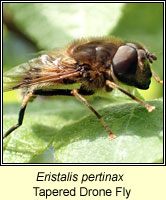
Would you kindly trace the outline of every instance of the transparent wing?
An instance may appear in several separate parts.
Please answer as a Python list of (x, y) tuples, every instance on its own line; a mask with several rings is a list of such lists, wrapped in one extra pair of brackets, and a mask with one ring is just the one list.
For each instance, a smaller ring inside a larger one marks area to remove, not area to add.
[(31, 60), (27, 63), (25, 63), (14, 68), (5, 73), (4, 72), (3, 81), (3, 90), (6, 91), (23, 88), (25, 87), (29, 87), (36, 84), (48, 82), (59, 82), (65, 78), (74, 77), (79, 75), (78, 68), (75, 64), (75, 60), (64, 55), (58, 56), (52, 53), (52, 55), (45, 54), (37, 58), (35, 58)]
[(16, 86), (20, 84), (24, 81), (27, 76), (27, 73), (30, 69), (30, 65), (27, 63), (25, 63), (23, 64), (13, 68), (12, 69), (8, 71), (3, 74), (3, 90), (6, 91), (11, 90)]

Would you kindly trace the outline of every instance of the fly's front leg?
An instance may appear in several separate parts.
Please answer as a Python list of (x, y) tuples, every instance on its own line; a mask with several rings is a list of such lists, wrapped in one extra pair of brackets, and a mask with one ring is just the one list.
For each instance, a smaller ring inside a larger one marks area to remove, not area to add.
[(152, 75), (157, 82), (161, 84), (163, 84), (163, 83), (162, 79), (161, 81), (158, 75), (153, 71), (152, 70)]
[(106, 85), (107, 85), (112, 88), (115, 89), (117, 89), (131, 98), (136, 101), (142, 104), (148, 111), (148, 112), (152, 112), (155, 108), (155, 106), (151, 106), (145, 102), (140, 99), (139, 99), (133, 95), (126, 91), (121, 88), (116, 84), (115, 83), (108, 80), (106, 81)]
[(110, 140), (111, 139), (114, 139), (116, 137), (112, 132), (106, 123), (103, 119), (101, 115), (90, 105), (82, 95), (80, 95), (77, 89), (75, 89), (71, 91), (72, 94), (85, 105), (94, 113), (101, 122), (107, 131), (109, 135)]
[(5, 138), (16, 129), (20, 126), (22, 125), (23, 120), (26, 107), (28, 102), (32, 96), (33, 94), (32, 93), (28, 93), (25, 97), (23, 101), (23, 103), (20, 110), (19, 114), (18, 123), (13, 126), (7, 131), (3, 137), (3, 140)]

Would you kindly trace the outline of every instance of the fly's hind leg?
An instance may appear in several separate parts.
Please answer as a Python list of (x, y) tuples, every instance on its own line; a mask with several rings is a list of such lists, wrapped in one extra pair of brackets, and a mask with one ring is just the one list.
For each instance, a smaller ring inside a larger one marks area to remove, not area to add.
[(27, 104), (30, 99), (33, 95), (38, 96), (40, 95), (45, 96), (52, 96), (56, 95), (69, 96), (73, 96), (73, 95), (88, 107), (97, 117), (101, 122), (106, 129), (109, 134), (110, 139), (112, 139), (116, 137), (111, 131), (110, 129), (98, 112), (90, 105), (82, 95), (87, 95), (85, 96), (91, 95), (94, 93), (91, 91), (86, 91), (81, 89), (77, 90), (76, 89), (72, 90), (55, 89), (49, 90), (45, 90), (39, 89), (41, 90), (34, 90), (33, 93), (28, 93), (26, 97), (25, 96), (24, 101), (21, 107), (19, 114), (18, 123), (10, 128), (5, 134), (3, 137), (3, 139), (9, 135), (12, 132), (20, 126), (22, 125), (24, 114)]
[(25, 111), (28, 101), (29, 101), (33, 94), (32, 93), (28, 93), (25, 97), (24, 99), (20, 110), (18, 119), (18, 123), (13, 126), (7, 131), (3, 137), (3, 140), (5, 138), (16, 129), (22, 125)]
[(109, 135), (110, 140), (111, 139), (114, 139), (116, 137), (112, 132), (106, 123), (103, 119), (101, 115), (90, 105), (82, 95), (80, 95), (78, 90), (76, 89), (75, 89), (71, 91), (72, 94), (85, 105), (95, 114), (100, 121), (107, 131)]
[[(16, 129), (20, 126), (22, 125), (25, 111), (26, 107), (28, 102), (32, 96), (52, 96), (56, 95), (73, 96), (71, 93), (71, 90), (55, 89), (49, 90), (45, 90), (39, 89), (41, 90), (35, 90), (32, 92), (27, 94), (24, 99), (23, 102), (23, 103), (20, 110), (18, 119), (18, 123), (13, 126), (4, 134), (3, 139), (7, 137), (10, 134)], [(87, 92), (83, 90), (80, 90), (80, 93), (84, 95), (90, 95), (93, 93), (91, 92)]]

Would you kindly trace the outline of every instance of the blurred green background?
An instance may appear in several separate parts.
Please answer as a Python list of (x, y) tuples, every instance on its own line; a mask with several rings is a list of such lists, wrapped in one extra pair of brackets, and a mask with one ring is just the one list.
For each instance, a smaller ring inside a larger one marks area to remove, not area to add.
[[(37, 56), (36, 52), (43, 50), (62, 47), (74, 40), (83, 37), (94, 36), (113, 35), (120, 37), (126, 40), (139, 41), (147, 46), (151, 52), (157, 56), (158, 60), (153, 64), (152, 68), (160, 77), (162, 80), (163, 70), (163, 3), (79, 3), (3, 3), (3, 70), (4, 72), (15, 66), (27, 61), (33, 57)], [(160, 97), (163, 95), (163, 87), (153, 79), (149, 90), (141, 91), (146, 100), (152, 99)], [(4, 102), (18, 101), (17, 94), (16, 96), (17, 91), (4, 93)]]

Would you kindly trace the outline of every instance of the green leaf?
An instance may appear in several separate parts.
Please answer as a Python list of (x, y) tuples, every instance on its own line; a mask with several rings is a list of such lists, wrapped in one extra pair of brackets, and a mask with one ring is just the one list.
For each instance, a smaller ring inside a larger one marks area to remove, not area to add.
[[(152, 113), (148, 113), (146, 109), (137, 103), (131, 103), (131, 101), (124, 103), (122, 102), (118, 104), (111, 97), (108, 104), (108, 99), (100, 98), (89, 99), (89, 101), (99, 112), (117, 137), (117, 138), (111, 141), (109, 140), (107, 132), (95, 116), (79, 102), (70, 97), (68, 98), (57, 98), (53, 101), (48, 101), (34, 102), (33, 104), (29, 104), (27, 112), (25, 116), (24, 124), (4, 140), (4, 154), (3, 158), (5, 163), (17, 163), (38, 162), (42, 156), (41, 152), (46, 152), (45, 154), (50, 156), (50, 158), (42, 158), (43, 162), (83, 163), (151, 163), (156, 162), (162, 159), (163, 151), (162, 144), (163, 146), (163, 115), (162, 100), (157, 100), (151, 101), (148, 103), (157, 107)], [(19, 108), (18, 104), (4, 104), (4, 132), (16, 122), (17, 118), (16, 110)]]
[[(73, 40), (84, 37), (93, 36), (99, 36), (106, 35), (116, 24), (121, 14), (122, 3), (115, 4), (95, 3), (28, 3), (8, 3), (7, 6), (9, 10), (13, 15), (13, 20), (17, 25), (20, 30), (24, 30), (25, 34), (29, 37), (36, 43), (39, 48), (43, 49), (50, 49), (64, 46), (65, 45)], [(104, 26), (102, 25), (104, 21)]]

